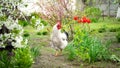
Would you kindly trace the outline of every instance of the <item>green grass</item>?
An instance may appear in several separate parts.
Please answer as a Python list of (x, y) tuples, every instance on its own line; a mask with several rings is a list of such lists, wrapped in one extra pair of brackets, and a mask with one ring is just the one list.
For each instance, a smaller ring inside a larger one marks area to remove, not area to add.
[(26, 26), (28, 27), (24, 27), (25, 31), (30, 32), (28, 33), (32, 33), (36, 32), (35, 28), (34, 28), (31, 26)]
[(116, 20), (118, 19), (113, 18), (105, 17), (103, 21), (103, 17), (102, 19), (101, 17), (97, 23), (91, 23), (90, 25), (91, 29), (98, 29), (102, 27), (111, 28), (119, 28), (120, 26), (120, 21)]
[(91, 29), (98, 29), (102, 27), (111, 28), (119, 28), (120, 27), (120, 23), (107, 23), (103, 22), (105, 23), (91, 23), (90, 25)]
[[(44, 35), (46, 36), (37, 35), (37, 32), (41, 32), (45, 30), (47, 29), (45, 29), (38, 31), (34, 28), (30, 26), (26, 26), (28, 27), (24, 27), (24, 31), (28, 32), (31, 36), (29, 37), (32, 38), (44, 38), (48, 36)], [(48, 33), (48, 35), (49, 35), (49, 34)]]

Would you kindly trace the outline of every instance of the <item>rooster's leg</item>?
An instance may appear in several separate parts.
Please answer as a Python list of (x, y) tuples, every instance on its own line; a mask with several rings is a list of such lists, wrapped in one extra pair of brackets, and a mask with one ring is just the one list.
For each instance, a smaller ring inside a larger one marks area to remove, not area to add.
[(62, 55), (62, 50), (61, 48), (59, 54)]
[(56, 57), (62, 55), (62, 49), (61, 49), (57, 51), (56, 51), (55, 55)]
[(55, 56), (57, 57), (59, 52), (57, 51), (56, 50)]

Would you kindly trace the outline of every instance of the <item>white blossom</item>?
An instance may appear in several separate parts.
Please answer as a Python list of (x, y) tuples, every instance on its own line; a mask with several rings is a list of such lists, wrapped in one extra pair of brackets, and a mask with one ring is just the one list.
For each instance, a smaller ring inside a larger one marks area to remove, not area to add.
[(7, 34), (6, 32), (4, 35), (6, 38), (10, 38), (11, 33)]
[[(28, 41), (26, 38), (24, 41), (22, 35), (24, 31), (21, 25), (19, 25), (18, 20), (19, 19), (13, 20), (13, 17), (9, 15), (8, 18), (3, 21), (0, 21), (0, 28), (1, 30), (3, 23), (6, 27), (7, 28), (10, 30), (10, 33), (8, 33), (4, 32), (4, 34), (0, 34), (0, 40), (3, 40), (1, 41), (0, 42), (0, 47), (6, 47), (7, 46), (4, 42), (8, 40), (9, 42), (10, 40), (12, 44), (12, 46), (14, 46), (16, 48), (26, 47), (24, 46), (26, 45)], [(21, 3), (17, 2), (21, 0), (3, 0), (4, 2), (5, 4), (6, 2), (6, 5), (5, 7), (1, 7), (0, 10), (0, 17), (4, 16), (5, 15), (2, 11), (2, 9), (7, 9), (8, 12), (9, 10), (11, 14), (14, 13), (14, 10), (6, 8), (6, 6), (9, 7), (11, 7), (11, 6), (8, 5), (8, 3), (12, 3), (12, 7), (13, 7), (16, 7), (17, 6), (19, 10), (19, 6), (20, 4)], [(15, 32), (16, 29), (18, 32)], [(24, 5), (26, 4), (23, 2), (21, 2), (25, 4)], [(11, 40), (16, 40), (14, 41)]]
[(44, 27), (43, 22), (42, 24), (40, 19), (37, 19), (35, 23), (35, 27), (37, 28), (37, 31), (42, 30)]
[(35, 25), (36, 26), (38, 26), (41, 22), (41, 20), (39, 19), (37, 19)]
[(45, 27), (44, 26), (41, 22), (37, 27), (37, 31), (41, 30)]
[[(17, 23), (18, 21), (17, 20), (15, 21), (13, 20), (9, 17), (7, 20), (1, 23), (0, 24), (0, 28), (4, 23), (6, 27), (10, 30), (14, 30), (15, 29), (19, 30), (19, 34), (16, 35), (15, 33), (10, 33), (0, 34), (0, 37), (2, 41), (1, 43), (0, 41), (0, 46), (3, 47), (7, 46), (3, 43), (4, 42), (9, 38), (13, 38), (11, 39), (16, 40), (16, 42), (12, 42), (12, 46), (16, 47), (14, 48), (20, 48), (25, 46), (22, 44), (23, 40), (23, 37), (20, 35), (22, 35), (24, 30), (23, 30), (22, 26)], [(27, 39), (26, 41), (23, 42), (25, 43), (27, 44)], [(3, 37), (4, 37), (4, 38), (3, 39)]]
[(24, 30), (22, 28), (19, 33), (21, 36), (23, 34)]
[(25, 39), (25, 44), (28, 44), (28, 39)]
[(23, 38), (20, 36), (18, 36), (15, 38), (16, 42), (12, 42), (12, 44), (15, 48), (19, 48), (24, 47), (22, 44)]
[(32, 19), (35, 19), (35, 16), (32, 16)]

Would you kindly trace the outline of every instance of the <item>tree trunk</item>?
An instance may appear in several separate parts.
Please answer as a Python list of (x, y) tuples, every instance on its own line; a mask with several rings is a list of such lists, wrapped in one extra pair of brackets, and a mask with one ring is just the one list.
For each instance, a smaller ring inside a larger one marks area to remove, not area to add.
[(109, 9), (108, 7), (109, 10), (108, 11), (108, 17), (110, 17), (110, 0), (109, 1), (108, 5)]
[(120, 18), (120, 2), (119, 4), (116, 16), (116, 18)]
[(120, 7), (118, 7), (116, 18), (120, 18)]

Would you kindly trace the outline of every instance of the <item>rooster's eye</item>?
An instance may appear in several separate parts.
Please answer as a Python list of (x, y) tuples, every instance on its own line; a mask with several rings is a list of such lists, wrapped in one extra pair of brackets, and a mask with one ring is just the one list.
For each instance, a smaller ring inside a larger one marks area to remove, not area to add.
[(64, 37), (62, 40), (65, 41)]

